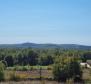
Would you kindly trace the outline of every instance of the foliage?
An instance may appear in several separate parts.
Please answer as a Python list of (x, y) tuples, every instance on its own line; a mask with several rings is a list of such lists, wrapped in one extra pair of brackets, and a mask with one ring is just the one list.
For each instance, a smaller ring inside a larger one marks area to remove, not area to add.
[[(36, 70), (36, 69), (38, 70), (41, 65), (42, 70), (43, 69), (48, 70), (53, 70), (54, 78), (56, 80), (65, 80), (65, 81), (70, 79), (74, 79), (81, 78), (82, 73), (79, 65), (79, 62), (84, 61), (85, 61), (89, 58), (87, 57), (91, 57), (90, 54), (91, 56), (91, 51), (89, 50), (78, 50), (70, 49), (72, 50), (64, 49), (55, 48), (49, 49), (51, 48), (47, 49), (49, 48), (43, 49), (38, 49), (32, 48), (34, 49), (28, 48), (4, 48), (0, 49), (0, 62), (1, 60), (3, 64), (5, 64), (7, 70), (10, 71), (8, 70), (15, 71), (23, 71)], [(14, 74), (10, 77), (14, 79), (11, 80), (17, 80), (18, 76), (17, 78)], [(2, 64), (0, 64), (0, 69), (1, 67), (0, 73), (4, 72), (4, 68), (5, 70), (4, 66), (3, 69), (1, 68)], [(0, 75), (1, 79), (0, 80), (3, 79), (4, 75), (4, 73)], [(53, 66), (53, 67), (50, 66), (54, 65)]]
[(0, 61), (0, 81), (4, 80), (4, 68), (5, 68), (4, 64)]
[(56, 49), (33, 49), (29, 48), (21, 49), (23, 48), (19, 49), (18, 48), (12, 49), (14, 48), (8, 49), (10, 48), (4, 49), (5, 48), (1, 49), (0, 50), (0, 60), (4, 62), (6, 66), (11, 67), (17, 65), (21, 66), (32, 65), (30, 66), (39, 65), (45, 66), (49, 65), (54, 64), (55, 60), (57, 57), (58, 56), (62, 57), (60, 56), (64, 55), (64, 56), (68, 55), (69, 57), (74, 55), (75, 56), (79, 58), (80, 58), (81, 55), (83, 55), (84, 51), (78, 50), (72, 50), (58, 49), (54, 48)]
[(14, 70), (10, 75), (9, 73), (10, 77), (9, 80), (16, 81), (20, 80), (21, 78), (17, 75), (16, 74)]
[(53, 67), (53, 71), (54, 79), (60, 81), (66, 81), (67, 79), (74, 78), (74, 79), (77, 78), (81, 78), (82, 74), (79, 63), (78, 63), (76, 59), (72, 57), (66, 57), (68, 58), (61, 57), (61, 59), (57, 60)]
[(13, 66), (14, 64), (14, 60), (12, 56), (7, 56), (3, 59), (6, 61), (8, 67), (9, 66)]

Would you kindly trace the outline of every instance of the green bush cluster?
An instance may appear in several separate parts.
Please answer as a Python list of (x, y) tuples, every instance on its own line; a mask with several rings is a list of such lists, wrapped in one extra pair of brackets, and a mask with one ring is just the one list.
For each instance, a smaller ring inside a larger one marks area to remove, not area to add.
[(53, 71), (54, 79), (60, 81), (65, 81), (69, 79), (72, 79), (72, 77), (75, 81), (75, 79), (79, 79), (80, 80), (82, 76), (82, 72), (80, 66), (78, 62), (75, 58), (70, 57), (68, 58), (62, 58), (55, 63), (53, 67)]
[(2, 62), (1, 60), (0, 63), (0, 81), (4, 80), (4, 72), (5, 66)]

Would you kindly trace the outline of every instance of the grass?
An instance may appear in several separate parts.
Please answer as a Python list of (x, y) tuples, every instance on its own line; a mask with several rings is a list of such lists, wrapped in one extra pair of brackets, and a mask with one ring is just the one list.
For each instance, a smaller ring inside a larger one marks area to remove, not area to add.
[(36, 70), (40, 69), (40, 67), (45, 70), (51, 70), (52, 68), (52, 66), (16, 66), (12, 67), (7, 67), (7, 70), (11, 70), (20, 71), (27, 71), (32, 70)]
[(83, 69), (83, 76), (82, 76), (85, 83), (90, 84), (91, 82), (91, 69)]
[[(36, 80), (34, 79), (39, 79), (40, 77), (40, 75), (39, 70), (35, 70), (27, 71), (10, 71), (6, 70), (5, 73), (5, 80), (9, 80), (13, 78), (15, 76), (19, 78), (20, 79), (24, 80), (31, 79)], [(53, 78), (52, 71), (53, 70), (41, 70), (41, 75), (43, 79), (53, 79), (52, 76)]]
[(53, 81), (43, 80), (42, 81), (36, 80), (32, 80), (30, 81), (22, 81), (16, 82), (12, 81), (6, 82), (1, 82), (0, 84), (64, 84), (62, 83), (58, 83), (57, 81)]
[[(5, 75), (7, 81), (10, 81), (11, 78), (9, 77), (12, 77), (12, 73), (14, 72), (18, 79), (19, 78), (21, 81), (16, 83), (17, 82), (6, 82), (8, 83), (3, 82), (2, 84), (59, 84), (61, 83), (56, 83), (58, 82), (51, 80), (53, 81), (48, 81), (52, 79), (53, 79), (52, 68), (51, 66), (41, 66), (42, 68), (41, 72), (42, 74), (42, 79), (43, 79), (45, 80), (41, 82), (39, 81), (40, 75), (39, 70), (39, 66), (22, 66), (18, 66), (18, 69), (26, 67), (24, 68), (28, 68), (26, 71), (26, 69), (24, 70), (20, 69), (22, 70), (17, 70), (13, 69), (16, 67), (7, 67), (10, 68), (6, 70), (5, 73), (6, 77)], [(82, 77), (85, 83), (86, 84), (90, 84), (91, 82), (91, 70), (89, 69), (83, 68), (85, 69), (81, 69), (83, 70), (83, 76)], [(69, 82), (74, 82), (71, 80), (66, 82), (69, 84)], [(28, 80), (26, 81), (22, 83), (23, 80)], [(30, 69), (32, 67), (32, 69), (29, 70), (29, 67)]]

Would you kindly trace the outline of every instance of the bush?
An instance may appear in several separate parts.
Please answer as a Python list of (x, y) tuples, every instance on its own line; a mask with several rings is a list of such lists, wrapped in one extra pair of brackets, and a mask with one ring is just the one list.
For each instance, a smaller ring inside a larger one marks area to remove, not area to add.
[(24, 66), (22, 67), (22, 71), (27, 71), (28, 69), (28, 67)]
[(0, 61), (0, 81), (4, 80), (4, 68), (5, 68), (4, 64)]
[(48, 65), (47, 70), (52, 70), (52, 68), (53, 67), (49, 66)]
[(16, 66), (15, 65), (14, 70), (19, 71), (26, 71), (31, 70), (31, 67), (29, 66)]
[(0, 70), (0, 81), (4, 80), (4, 72), (1, 72)]
[(33, 65), (32, 67), (31, 65), (30, 70), (34, 70)]
[(20, 80), (20, 77), (17, 75), (16, 74), (14, 70), (10, 75), (10, 76), (9, 80), (16, 81)]
[(55, 63), (53, 67), (53, 71), (54, 79), (60, 81), (67, 81), (65, 80), (73, 78), (74, 80), (77, 79), (81, 78), (82, 74), (82, 72), (80, 68), (80, 66), (77, 60), (73, 58), (61, 58), (61, 60), (59, 60)]
[(66, 84), (74, 84), (74, 80), (72, 79), (68, 79), (70, 80), (66, 80)]

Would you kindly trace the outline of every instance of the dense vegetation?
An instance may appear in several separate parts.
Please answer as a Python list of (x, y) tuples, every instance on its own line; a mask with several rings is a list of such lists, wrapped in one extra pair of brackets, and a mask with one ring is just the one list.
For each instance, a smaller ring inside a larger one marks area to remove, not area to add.
[[(1, 60), (0, 65), (0, 80), (3, 80), (4, 76), (4, 72), (5, 66), (8, 71), (8, 69), (11, 70), (15, 70), (24, 71), (36, 69), (40, 69), (39, 74), (40, 72), (40, 76), (42, 72), (41, 71), (42, 69), (46, 70), (45, 69), (51, 70), (53, 73), (53, 77), (51, 77), (55, 80), (60, 81), (65, 81), (70, 79), (77, 80), (77, 79), (81, 80), (82, 78), (82, 70), (80, 66), (80, 63), (81, 61), (86, 62), (87, 59), (90, 59), (91, 51), (89, 50), (78, 50), (70, 49), (72, 50), (62, 49), (55, 48), (47, 49), (39, 49), (23, 48), (4, 48), (0, 49), (0, 62)], [(11, 81), (13, 77), (13, 81), (14, 80), (18, 78), (19, 80), (19, 77), (16, 78), (15, 71), (12, 76), (11, 74)], [(41, 68), (38, 67), (41, 66)]]
[(0, 63), (0, 81), (3, 80), (4, 80), (4, 71), (5, 67), (3, 63), (1, 61)]
[(80, 57), (83, 53), (85, 51), (75, 50), (70, 50), (56, 49), (34, 49), (28, 48), (26, 49), (0, 49), (0, 61), (4, 61), (2, 62), (7, 66), (22, 65), (49, 65), (54, 63), (55, 59), (55, 57), (56, 59), (58, 55), (60, 57), (64, 56), (64, 57), (68, 55), (69, 56), (74, 56), (80, 58)]
[(64, 57), (60, 59), (61, 58), (59, 58), (54, 65), (53, 69), (54, 79), (60, 81), (66, 81), (68, 79), (74, 79), (72, 80), (79, 79), (79, 81), (82, 77), (82, 73), (81, 68), (79, 64), (78, 59), (77, 59), (73, 57), (68, 57), (65, 59)]

